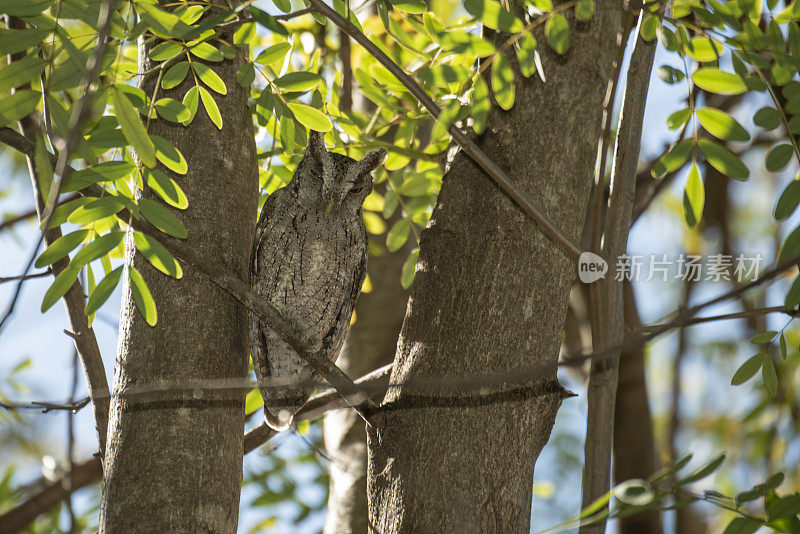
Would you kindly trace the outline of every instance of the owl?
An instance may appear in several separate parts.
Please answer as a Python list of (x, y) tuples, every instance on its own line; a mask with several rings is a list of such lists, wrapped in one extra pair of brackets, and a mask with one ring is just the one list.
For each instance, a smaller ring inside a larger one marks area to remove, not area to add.
[[(311, 130), (308, 146), (289, 184), (271, 194), (264, 205), (257, 226), (251, 260), (251, 288), (281, 313), (283, 317), (317, 342), (327, 356), (335, 362), (349, 328), (351, 315), (365, 277), (368, 253), (366, 233), (361, 211), (363, 202), (372, 189), (372, 172), (385, 158), (386, 152), (382, 149), (371, 152), (359, 161), (326, 150), (322, 134)], [(265, 419), (269, 426), (280, 431), (290, 427), (294, 415), (314, 391), (317, 374), (293, 349), (268, 327), (251, 314), (249, 329), (251, 354), (264, 404)]]

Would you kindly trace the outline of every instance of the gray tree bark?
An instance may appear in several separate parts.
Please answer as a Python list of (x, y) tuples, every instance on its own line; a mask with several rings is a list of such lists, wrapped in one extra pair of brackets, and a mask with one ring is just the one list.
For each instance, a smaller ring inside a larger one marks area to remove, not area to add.
[[(391, 363), (405, 312), (408, 293), (400, 284), (400, 275), (407, 252), (404, 248), (401, 252), (370, 257), (368, 268), (373, 290), (360, 296), (356, 308), (357, 321), (351, 329), (337, 363), (350, 377), (362, 376), (384, 365)], [(324, 533), (329, 534), (364, 533), (368, 531), (367, 485), (367, 444), (364, 421), (351, 409), (340, 409), (327, 414), (324, 421), (324, 437), (326, 449), (331, 458), (328, 507)]]
[[(182, 280), (172, 279), (155, 270), (132, 246), (129, 235), (127, 259), (142, 273), (159, 307), (156, 327), (149, 327), (134, 306), (129, 286), (124, 286), (119, 338), (101, 509), (101, 532), (236, 532), (242, 475), (244, 397), (238, 393), (202, 394), (173, 390), (163, 395), (125, 396), (131, 389), (169, 384), (191, 384), (206, 380), (245, 379), (247, 368), (247, 317), (245, 309), (228, 294), (195, 271), (186, 268)], [(175, 213), (188, 230), (187, 244), (200, 256), (220, 262), (247, 282), (258, 195), (258, 180), (252, 120), (247, 107), (249, 92), (235, 81), (242, 58), (211, 64), (227, 86), (227, 96), (215, 98), (223, 118), (223, 129), (218, 131), (201, 106), (189, 128), (153, 118), (149, 132), (166, 138), (182, 152), (189, 164), (189, 174), (179, 175), (161, 169), (178, 182), (189, 198), (189, 208)], [(158, 94), (180, 99), (194, 82), (191, 76), (178, 88)], [(144, 92), (153, 95), (154, 77), (144, 82)], [(140, 48), (140, 57), (144, 58), (154, 42)], [(139, 70), (145, 72), (151, 66), (145, 58)], [(156, 198), (145, 190), (142, 196)]]
[[(556, 364), (570, 286), (575, 274), (574, 259), (542, 234), (533, 222), (462, 152), (446, 175), (430, 224), (423, 234), (416, 278), (397, 349), (391, 383), (434, 378), (463, 379)], [(534, 463), (548, 437), (564, 393), (551, 369), (541, 381), (508, 394), (475, 396), (472, 391), (451, 392), (437, 388), (423, 393), (410, 384), (391, 390), (368, 431), (369, 451), (368, 495), (372, 527), (381, 532), (529, 532)], [(493, 107), (487, 131), (477, 142), (574, 242), (579, 238), (595, 160), (603, 98), (617, 49), (615, 39), (621, 23), (621, 2), (603, 0), (590, 22), (577, 24), (569, 13), (572, 47), (565, 57), (539, 46), (547, 83), (535, 77), (524, 79), (516, 72), (516, 103), (510, 112)]]

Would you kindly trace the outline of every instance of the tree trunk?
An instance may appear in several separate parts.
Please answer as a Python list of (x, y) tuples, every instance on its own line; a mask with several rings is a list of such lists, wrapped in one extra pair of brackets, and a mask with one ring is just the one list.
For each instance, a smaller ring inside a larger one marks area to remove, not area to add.
[[(158, 323), (150, 328), (136, 309), (127, 283), (124, 288), (101, 511), (101, 532), (135, 532), (143, 527), (152, 532), (236, 532), (242, 475), (244, 397), (238, 392), (207, 393), (196, 390), (172, 390), (159, 395), (125, 395), (138, 388), (245, 378), (247, 369), (247, 317), (245, 309), (232, 297), (198, 273), (186, 267), (183, 278), (177, 281), (157, 271), (133, 248), (129, 234), (126, 259), (139, 270), (149, 286), (158, 307)], [(247, 282), (258, 195), (257, 167), (252, 120), (246, 103), (250, 93), (236, 82), (236, 72), (243, 60), (239, 57), (210, 65), (227, 85), (227, 96), (214, 95), (224, 121), (222, 131), (216, 128), (201, 105), (193, 122), (187, 127), (157, 119), (151, 120), (149, 132), (166, 138), (182, 152), (189, 164), (189, 173), (181, 176), (161, 168), (180, 184), (190, 201), (186, 211), (174, 211), (188, 230), (187, 244), (201, 257), (220, 262)], [(178, 88), (157, 95), (180, 99), (194, 82), (190, 76)], [(140, 73), (152, 68), (145, 54), (157, 41), (140, 46)], [(143, 83), (146, 94), (153, 95), (154, 77)], [(142, 196), (156, 198), (146, 190)]]
[[(548, 238), (466, 155), (460, 152), (446, 176), (430, 224), (423, 234), (416, 278), (398, 346), (391, 384), (442, 378), (466, 379), (556, 364), (570, 286), (575, 274), (575, 259)], [(454, 391), (435, 386), (421, 391), (411, 382), (390, 391), (368, 432), (370, 462), (368, 486), (371, 525), (379, 532), (529, 532), (534, 462), (549, 436), (558, 406), (565, 395), (551, 367), (537, 383), (489, 395), (474, 389)], [(579, 238), (595, 161), (604, 93), (617, 51), (616, 36), (621, 24), (621, 3), (607, 0), (599, 2), (595, 17), (578, 25), (569, 12), (572, 46), (566, 56), (558, 56), (544, 46), (539, 47), (547, 80), (520, 77), (515, 62), (516, 102), (509, 113), (493, 107), (487, 132), (477, 142), (513, 179), (574, 242)]]
[[(351, 329), (337, 363), (350, 377), (358, 377), (382, 366), (391, 363), (405, 312), (408, 292), (403, 289), (400, 283), (401, 270), (408, 251), (403, 248), (400, 252), (370, 257), (368, 268), (373, 290), (360, 296), (356, 308), (356, 322)], [(331, 458), (328, 509), (324, 530), (325, 534), (366, 533), (368, 529), (367, 488), (367, 446), (364, 422), (352, 409), (340, 409), (327, 414), (324, 421), (324, 437), (326, 449)]]

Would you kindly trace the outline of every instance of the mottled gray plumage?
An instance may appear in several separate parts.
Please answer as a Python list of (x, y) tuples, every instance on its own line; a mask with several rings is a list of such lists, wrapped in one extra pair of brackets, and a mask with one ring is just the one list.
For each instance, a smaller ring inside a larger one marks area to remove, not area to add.
[[(336, 361), (349, 327), (352, 312), (366, 274), (367, 242), (361, 207), (372, 186), (371, 172), (384, 160), (385, 150), (370, 152), (361, 161), (326, 151), (321, 133), (311, 131), (309, 145), (289, 184), (269, 195), (258, 222), (252, 255), (251, 287), (304, 332), (318, 340), (330, 359)], [(250, 325), (250, 346), (256, 374), (265, 403), (265, 419), (272, 428), (283, 430), (291, 424), (292, 417), (313, 392), (317, 374), (291, 347), (251, 314)]]

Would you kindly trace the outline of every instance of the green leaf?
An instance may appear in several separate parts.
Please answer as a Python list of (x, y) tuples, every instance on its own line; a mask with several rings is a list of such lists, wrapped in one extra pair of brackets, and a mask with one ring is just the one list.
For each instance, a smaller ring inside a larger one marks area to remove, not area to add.
[(718, 469), (725, 459), (725, 454), (721, 454), (703, 467), (696, 471), (691, 475), (677, 482), (677, 485), (682, 486), (705, 478)]
[(45, 293), (41, 307), (42, 314), (51, 307), (70, 289), (77, 279), (81, 267), (70, 267), (65, 269), (57, 276), (52, 284)]
[(465, 0), (464, 7), (470, 14), (480, 20), (485, 27), (506, 32), (521, 32), (524, 28), (523, 23), (507, 10), (494, 0)]
[(700, 138), (697, 143), (701, 151), (711, 165), (719, 171), (729, 177), (737, 180), (746, 181), (749, 175), (749, 170), (745, 164), (732, 152), (726, 148), (708, 139)]
[[(162, 42), (150, 49), (149, 54), (149, 58), (153, 61), (164, 61), (172, 58), (178, 55), (183, 49), (183, 47), (176, 43), (172, 42)], [(188, 64), (187, 69), (188, 71)]]
[(274, 84), (279, 87), (288, 92), (301, 92), (310, 90), (317, 86), (321, 80), (318, 74), (305, 71), (288, 73), (275, 80)]
[(780, 353), (782, 358), (784, 361), (787, 359), (788, 355), (787, 343), (783, 332), (781, 332), (779, 340)]
[(482, 134), (486, 128), (491, 104), (489, 97), (488, 88), (482, 76), (479, 75), (475, 81), (474, 87), (471, 100), (471, 113), (473, 120), (473, 127), (477, 134)]
[(313, 130), (324, 132), (330, 131), (333, 126), (329, 118), (323, 113), (307, 105), (293, 102), (288, 102), (288, 106), (298, 121), (305, 126)]
[(175, 215), (165, 207), (158, 202), (150, 199), (143, 198), (139, 200), (139, 207), (143, 216), (154, 226), (165, 233), (176, 238), (185, 239), (188, 235), (185, 227)]
[(550, 16), (545, 25), (545, 35), (548, 43), (553, 50), (559, 54), (564, 54), (569, 50), (570, 42), (569, 26), (565, 17), (557, 13)]
[(156, 166), (155, 148), (142, 123), (139, 115), (125, 94), (115, 85), (110, 90), (113, 105), (116, 111), (116, 117), (122, 129), (123, 134), (128, 142), (133, 147), (141, 161), (147, 167), (152, 168)]
[(190, 116), (187, 120), (183, 122), (184, 126), (189, 125), (193, 120), (196, 114), (200, 97), (199, 96), (199, 86), (192, 86), (187, 92), (184, 96), (182, 102), (189, 111), (190, 112)]
[(800, 276), (795, 278), (795, 279), (790, 289), (785, 298), (784, 306), (787, 311), (792, 311), (796, 309), (800, 304)]
[(753, 336), (750, 340), (751, 343), (756, 345), (761, 344), (767, 343), (773, 340), (778, 333), (777, 331), (766, 331)]
[(245, 410), (245, 414), (248, 415), (254, 413), (263, 406), (263, 399), (258, 389), (259, 388), (254, 388), (246, 394)]
[(93, 314), (101, 307), (114, 291), (120, 279), (124, 266), (122, 265), (107, 274), (104, 278), (91, 292), (86, 305), (85, 312), (86, 316)]
[(163, 77), (161, 84), (164, 89), (171, 89), (181, 84), (185, 78), (189, 70), (189, 62), (183, 61), (175, 64), (168, 68)]
[(774, 146), (769, 152), (765, 158), (765, 165), (768, 171), (772, 172), (776, 172), (786, 167), (793, 155), (793, 146), (785, 143)]
[(749, 133), (731, 116), (723, 111), (714, 108), (704, 107), (696, 110), (696, 114), (700, 123), (708, 132), (717, 137), (724, 140), (735, 141), (748, 141), (750, 137)]
[(215, 47), (207, 42), (200, 42), (196, 44), (192, 43), (188, 43), (187, 46), (189, 49), (190, 53), (204, 60), (214, 62), (222, 61), (224, 58), (223, 54)]
[(775, 129), (781, 123), (781, 117), (779, 111), (772, 107), (763, 107), (756, 112), (753, 118), (753, 123), (762, 128), (769, 130)]
[(291, 1), (289, 0), (273, 0), (274, 5), (279, 9), (285, 13), (289, 13), (291, 10)]
[(667, 118), (666, 124), (669, 129), (674, 130), (681, 128), (688, 121), (692, 114), (691, 109), (687, 108), (680, 110), (673, 113)]
[(670, 172), (674, 172), (681, 168), (686, 162), (691, 152), (694, 145), (692, 140), (687, 139), (679, 142), (668, 150), (657, 160), (652, 169), (651, 173), (654, 178), (661, 178), (665, 176)]
[(255, 70), (250, 63), (243, 63), (237, 71), (237, 82), (241, 85), (246, 88), (250, 88), (253, 83), (255, 79)]
[(223, 125), (223, 121), (218, 107), (211, 94), (203, 87), (199, 86), (199, 93), (204, 107), (209, 117), (216, 126), (221, 130)]
[(588, 21), (593, 15), (595, 11), (595, 4), (593, 0), (579, 0), (575, 8), (576, 19), (580, 21)]
[(51, 6), (53, 0), (0, 0), (0, 13), (6, 13), (6, 14), (18, 17), (32, 17), (39, 14)]
[(209, 88), (220, 94), (225, 95), (227, 92), (226, 86), (223, 80), (208, 66), (202, 63), (194, 62), (191, 65), (195, 73)]
[(778, 256), (777, 264), (780, 265), (792, 260), (800, 255), (800, 226), (792, 231), (786, 238), (782, 248)]
[(800, 203), (800, 181), (794, 180), (789, 183), (781, 195), (775, 208), (774, 216), (776, 220), (783, 220), (792, 214)]
[(36, 260), (34, 267), (41, 268), (54, 263), (68, 255), (74, 249), (84, 240), (89, 233), (89, 229), (81, 229), (62, 236), (48, 246)]
[(180, 264), (177, 262), (166, 248), (154, 238), (137, 231), (133, 233), (135, 246), (155, 268), (164, 273), (177, 279), (181, 278), (183, 274)]
[(434, 65), (434, 66), (421, 68), (414, 73), (417, 79), (424, 83), (445, 87), (450, 84), (457, 83), (462, 81), (469, 76), (469, 71), (463, 67), (444, 64)]
[(718, 60), (724, 50), (724, 45), (718, 41), (709, 38), (704, 36), (699, 36), (691, 39), (691, 46), (686, 46), (685, 51), (691, 58), (699, 62), (709, 62)]
[(775, 397), (777, 395), (778, 387), (778, 379), (776, 367), (772, 358), (766, 355), (764, 359), (764, 363), (762, 367), (762, 378), (767, 390), (771, 397)]
[(505, 110), (510, 110), (513, 106), (515, 99), (515, 92), (514, 75), (509, 62), (502, 53), (498, 53), (494, 58), (491, 68), (491, 83), (495, 99), (500, 107)]
[(490, 55), (495, 52), (495, 46), (489, 41), (475, 34), (464, 31), (449, 31), (432, 36), (444, 50), (458, 54), (473, 55), (477, 57), (485, 57)]
[(767, 356), (765, 352), (759, 352), (744, 362), (737, 370), (734, 374), (731, 380), (731, 386), (737, 386), (742, 384), (754, 376), (755, 374), (763, 364), (766, 356)]
[(690, 170), (685, 187), (685, 194), (688, 201), (688, 206), (691, 211), (691, 219), (687, 212), (687, 220), (695, 221), (689, 226), (695, 226), (701, 220), (704, 206), (705, 194), (704, 185), (697, 165), (693, 164)]
[(29, 115), (35, 108), (41, 99), (42, 93), (35, 91), (26, 89), (20, 90), (10, 95), (5, 95), (0, 98), (0, 126), (7, 126)]
[(181, 102), (171, 98), (162, 98), (154, 103), (154, 107), (158, 114), (161, 117), (172, 122), (181, 123), (191, 118), (191, 113), (187, 107)]
[[(44, 144), (44, 139), (41, 133), (36, 133), (36, 141), (34, 155), (34, 160), (36, 171), (36, 176), (42, 198), (46, 199), (49, 197), (50, 189), (54, 179), (54, 173), (49, 155)], [(62, 188), (61, 192), (66, 192), (62, 183)]]
[(521, 37), (517, 42), (517, 47), (516, 49), (518, 65), (521, 73), (524, 77), (530, 77), (536, 70), (536, 49), (537, 43), (533, 36), (530, 32), (524, 32)]
[(185, 194), (178, 184), (174, 180), (158, 169), (146, 171), (145, 175), (148, 187), (155, 192), (167, 203), (179, 209), (185, 209), (188, 205), (188, 200)]
[(179, 39), (189, 32), (190, 27), (182, 21), (174, 14), (161, 9), (155, 5), (142, 1), (136, 1), (136, 8), (142, 22), (146, 23), (151, 31), (157, 35), (164, 38), (175, 38)]
[(754, 534), (762, 525), (762, 523), (754, 519), (747, 517), (736, 517), (729, 523), (723, 533), (724, 534)]
[(411, 227), (411, 221), (405, 218), (399, 220), (394, 223), (388, 232), (386, 241), (388, 252), (394, 252), (400, 249), (404, 245), (408, 238)]
[(188, 165), (182, 153), (167, 140), (154, 134), (151, 138), (156, 151), (156, 157), (161, 163), (174, 172), (178, 174), (186, 174), (188, 171)]
[(16, 54), (41, 43), (50, 33), (50, 31), (30, 28), (17, 30), (13, 29), (4, 29), (0, 28), (0, 54)]
[(29, 54), (23, 58), (14, 61), (0, 69), (0, 92), (6, 92), (29, 83), (40, 76), (47, 63), (35, 54)]
[(70, 263), (70, 267), (80, 267), (98, 258), (107, 254), (117, 247), (123, 240), (125, 232), (117, 230), (99, 237), (86, 245), (74, 256)]
[(82, 189), (92, 184), (104, 182), (112, 182), (118, 180), (127, 178), (135, 168), (133, 164), (126, 161), (106, 161), (69, 174), (66, 180), (62, 183), (61, 192), (65, 193)]
[(427, 4), (422, 0), (389, 0), (392, 6), (399, 11), (411, 14), (423, 14), (427, 9)]
[(265, 65), (270, 65), (277, 62), (282, 62), (291, 48), (291, 45), (287, 42), (281, 42), (265, 49), (256, 57), (255, 62)]
[(157, 313), (156, 306), (151, 293), (139, 271), (132, 266), (128, 267), (128, 275), (130, 282), (130, 286), (132, 295), (137, 308), (146, 321), (150, 326), (154, 326), (157, 321)]
[(713, 93), (725, 95), (734, 95), (743, 93), (748, 90), (747, 86), (742, 78), (736, 74), (726, 72), (714, 67), (707, 67), (699, 69), (692, 74), (692, 79), (696, 85), (702, 89)]
[(406, 259), (403, 266), (401, 276), (401, 284), (404, 289), (408, 289), (413, 282), (415, 275), (415, 269), (419, 254), (420, 248), (415, 248)]
[(115, 214), (125, 208), (125, 204), (121, 200), (114, 196), (108, 196), (95, 200), (80, 207), (74, 211), (68, 216), (67, 221), (76, 224), (89, 224), (101, 219)]

